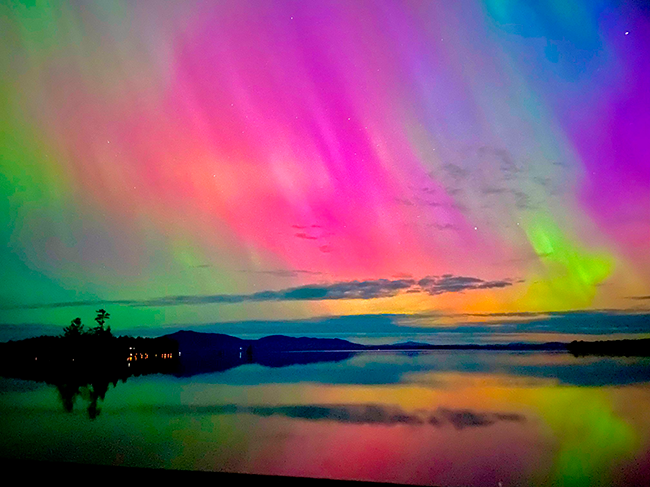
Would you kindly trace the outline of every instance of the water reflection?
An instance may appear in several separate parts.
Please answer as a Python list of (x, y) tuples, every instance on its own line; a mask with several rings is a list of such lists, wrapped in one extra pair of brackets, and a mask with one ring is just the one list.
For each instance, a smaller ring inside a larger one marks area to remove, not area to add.
[[(110, 382), (98, 380), (91, 383), (82, 384), (76, 383), (61, 383), (55, 384), (59, 394), (63, 407), (66, 412), (72, 413), (77, 399), (81, 397), (87, 405), (88, 416), (91, 420), (96, 418), (100, 412), (99, 401), (104, 401)], [(118, 386), (115, 380), (113, 387)]]
[(37, 382), (43, 382), (56, 388), (61, 405), (64, 411), (72, 413), (78, 400), (81, 399), (85, 404), (89, 419), (94, 420), (101, 412), (101, 404), (104, 400), (111, 384), (116, 389), (118, 382), (125, 383), (131, 377), (138, 377), (143, 375), (165, 373), (169, 374), (178, 370), (178, 363), (174, 360), (165, 362), (158, 361), (135, 363), (89, 367), (33, 367), (22, 369), (18, 368), (12, 370), (8, 377)]
[(58, 389), (63, 407), (67, 412), (72, 412), (76, 400), (80, 398), (87, 404), (88, 416), (93, 420), (100, 412), (99, 404), (104, 400), (110, 383), (117, 387), (118, 381), (124, 383), (130, 376), (163, 373), (179, 378), (192, 378), (197, 381), (254, 386), (262, 384), (293, 384), (299, 382), (327, 384), (355, 384), (378, 385), (412, 383), (442, 386), (441, 380), (451, 373), (471, 374), (464, 377), (464, 381), (480, 380), (484, 384), (494, 378), (506, 376), (511, 384), (519, 378), (525, 383), (548, 384), (547, 380), (559, 384), (583, 386), (617, 386), (650, 381), (650, 358), (575, 357), (567, 353), (435, 352), (399, 352), (395, 353), (349, 352), (301, 352), (272, 354), (253, 359), (250, 355), (223, 355), (207, 360), (203, 357), (196, 358), (190, 357), (167, 363), (164, 369), (139, 367), (121, 370), (119, 374), (95, 373), (90, 372), (81, 377), (69, 378), (65, 381), (51, 381)]
[[(114, 381), (58, 384), (56, 388), (3, 387), (0, 382), (1, 456), (182, 469), (209, 470), (448, 486), (519, 485), (643, 485), (650, 470), (650, 392), (648, 359), (577, 358), (564, 354), (471, 352), (435, 352), (418, 354), (362, 353), (338, 360), (338, 355), (309, 354), (273, 367), (247, 360), (217, 372), (195, 367), (190, 377), (186, 368)], [(89, 414), (68, 414), (82, 404)], [(594, 373), (603, 377), (578, 380), (580, 376)], [(582, 385), (601, 381), (612, 385)]]
[(472, 410), (439, 408), (435, 411), (418, 410), (413, 412), (408, 412), (399, 407), (376, 404), (360, 404), (330, 405), (324, 404), (265, 406), (246, 406), (234, 404), (207, 406), (171, 406), (158, 408), (159, 413), (174, 415), (226, 415), (247, 414), (262, 417), (282, 416), (286, 418), (299, 419), (311, 421), (329, 421), (347, 424), (392, 425), (431, 426), (438, 427), (451, 426), (459, 430), (466, 428), (490, 426), (498, 422), (523, 422), (527, 419), (521, 414), (509, 412), (484, 412)]
[(96, 419), (101, 411), (101, 404), (105, 399), (111, 383), (115, 389), (119, 382), (124, 383), (131, 377), (152, 374), (167, 374), (176, 377), (190, 377), (213, 373), (221, 373), (248, 364), (260, 364), (267, 368), (275, 368), (316, 364), (337, 363), (351, 358), (354, 354), (346, 352), (322, 352), (302, 353), (283, 353), (263, 355), (254, 360), (250, 353), (236, 354), (220, 354), (209, 357), (188, 357), (182, 360), (130, 363), (116, 367), (91, 368), (83, 370), (59, 370), (56, 374), (51, 371), (31, 369), (26, 374), (14, 373), (14, 376), (48, 383), (56, 387), (63, 409), (69, 413), (73, 413), (76, 402), (81, 399), (85, 404), (89, 419)]
[(220, 352), (216, 354), (184, 354), (179, 362), (177, 369), (172, 372), (176, 377), (188, 377), (217, 372), (225, 372), (229, 370), (250, 364), (258, 364), (269, 368), (273, 368), (322, 363), (333, 363), (345, 361), (355, 356), (357, 352), (334, 351), (316, 352), (293, 352), (257, 354), (245, 353), (234, 353)]

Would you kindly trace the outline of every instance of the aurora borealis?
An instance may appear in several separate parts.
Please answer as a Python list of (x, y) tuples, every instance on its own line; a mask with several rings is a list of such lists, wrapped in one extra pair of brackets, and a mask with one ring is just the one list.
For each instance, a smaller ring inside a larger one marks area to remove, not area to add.
[(91, 314), (99, 303), (115, 317), (114, 329), (268, 319), (284, 320), (364, 314), (481, 315), (616, 310), (620, 313), (650, 312), (650, 10), (641, 2), (582, 0), (519, 2), (512, 0), (458, 1), (327, 1), (115, 2), (7, 1), (0, 6), (0, 268), (0, 324), (67, 324), (73, 316)]

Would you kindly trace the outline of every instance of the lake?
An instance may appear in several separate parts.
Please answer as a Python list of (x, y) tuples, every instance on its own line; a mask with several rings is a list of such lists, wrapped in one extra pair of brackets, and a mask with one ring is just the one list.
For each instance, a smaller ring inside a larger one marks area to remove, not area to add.
[(63, 387), (0, 377), (0, 457), (189, 470), (199, 470), (449, 486), (518, 485), (644, 485), (650, 477), (650, 359), (642, 358), (575, 357), (566, 353), (433, 351), (412, 353), (360, 353), (340, 360), (271, 367), (250, 363), (223, 371), (185, 377), (158, 374), (127, 378), (99, 394), (90, 386), (72, 394)]

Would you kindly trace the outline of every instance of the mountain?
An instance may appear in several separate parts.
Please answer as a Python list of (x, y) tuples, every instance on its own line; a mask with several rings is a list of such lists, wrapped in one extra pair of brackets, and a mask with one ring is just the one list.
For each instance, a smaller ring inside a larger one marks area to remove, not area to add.
[(255, 340), (246, 340), (224, 334), (204, 333), (182, 330), (165, 336), (177, 341), (179, 345), (179, 351), (189, 353), (201, 355), (212, 355), (216, 353), (227, 354), (252, 353), (256, 355), (265, 355), (269, 353), (288, 352), (335, 351), (357, 351), (366, 350), (365, 346), (357, 344), (341, 339), (325, 339), (301, 337), (291, 337), (280, 335), (273, 335)]
[(205, 352), (212, 353), (215, 351), (237, 351), (241, 348), (245, 349), (250, 343), (250, 341), (224, 334), (204, 333), (182, 330), (175, 333), (165, 336), (176, 341), (179, 345), (179, 350), (182, 354), (183, 351), (195, 353)]
[(243, 353), (257, 357), (286, 352), (325, 352), (336, 351), (355, 352), (368, 351), (459, 350), (466, 350), (561, 351), (567, 351), (567, 344), (558, 342), (540, 343), (477, 344), (466, 344), (434, 345), (411, 341), (394, 344), (378, 345), (362, 345), (341, 339), (298, 337), (290, 337), (282, 335), (273, 335), (254, 340), (245, 340), (223, 334), (205, 333), (190, 331), (181, 331), (165, 336), (178, 341), (180, 352), (191, 353), (195, 355), (236, 354)]

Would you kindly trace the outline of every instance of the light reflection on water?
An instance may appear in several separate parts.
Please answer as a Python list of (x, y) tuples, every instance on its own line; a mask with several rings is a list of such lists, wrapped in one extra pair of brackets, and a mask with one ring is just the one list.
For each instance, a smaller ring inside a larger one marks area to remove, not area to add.
[(6, 457), (152, 467), (384, 481), (431, 485), (624, 485), (643, 485), (650, 474), (650, 362), (646, 359), (578, 358), (562, 353), (455, 352), (409, 353), (363, 353), (339, 362), (325, 362), (277, 367), (247, 364), (221, 372), (184, 377), (158, 375), (133, 377), (108, 389), (95, 420), (90, 421), (86, 411), (93, 391), (81, 391), (70, 414), (64, 411), (59, 391), (53, 386), (0, 378), (1, 456)]

